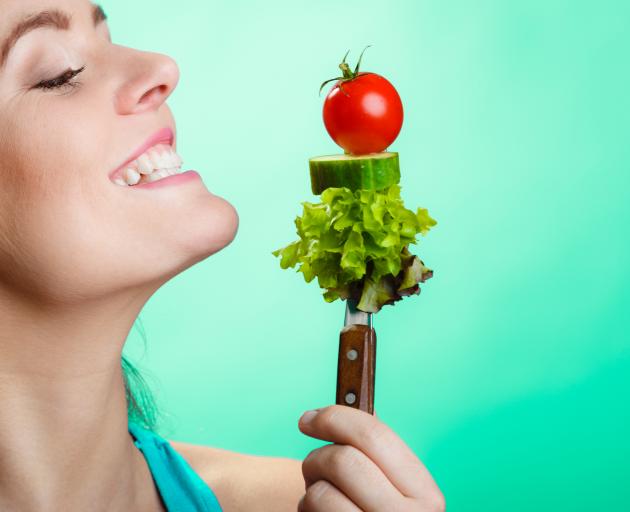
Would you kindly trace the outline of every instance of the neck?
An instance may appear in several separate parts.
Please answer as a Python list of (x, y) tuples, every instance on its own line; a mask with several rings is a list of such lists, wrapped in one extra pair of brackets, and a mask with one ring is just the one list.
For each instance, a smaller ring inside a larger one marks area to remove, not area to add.
[(0, 291), (0, 402), (3, 412), (0, 416), (0, 510), (38, 511), (57, 510), (93, 510), (96, 502), (105, 510), (133, 510), (156, 494), (146, 464), (128, 432), (127, 408), (121, 362), (123, 345), (148, 295), (136, 294), (71, 305), (32, 305)]

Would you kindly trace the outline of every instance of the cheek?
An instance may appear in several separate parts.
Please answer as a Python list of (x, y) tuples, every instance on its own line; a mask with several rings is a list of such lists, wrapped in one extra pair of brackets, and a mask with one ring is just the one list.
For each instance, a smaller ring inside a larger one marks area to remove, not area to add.
[[(9, 242), (4, 246), (10, 249), (3, 254), (8, 261), (2, 261), (4, 269), (10, 269), (10, 273), (17, 283), (32, 296), (39, 296), (64, 301), (105, 291), (105, 287), (115, 278), (116, 266), (104, 240), (116, 233), (101, 222), (97, 225), (92, 202), (88, 201), (77, 186), (63, 186), (57, 185), (39, 189), (39, 185), (33, 186), (25, 201), (14, 202)], [(109, 272), (110, 276), (104, 281), (103, 275)]]
[(118, 156), (109, 154), (113, 148), (120, 146), (120, 136), (108, 122), (108, 114), (82, 104), (83, 118), (69, 100), (40, 106), (44, 109), (35, 118), (25, 115), (20, 118), (20, 125), (13, 133), (13, 140), (22, 141), (9, 150), (0, 148), (5, 163), (15, 170), (0, 194), (7, 199), (0, 211), (0, 278), (14, 283), (31, 296), (66, 302), (94, 297), (132, 286), (162, 282), (220, 250), (232, 241), (238, 229), (238, 214), (230, 202), (208, 192), (203, 183), (184, 185), (181, 191), (170, 190), (165, 194), (136, 194), (110, 182), (107, 175)]
[(22, 109), (21, 115), (11, 117), (12, 145), (1, 150), (3, 177), (7, 178), (1, 194), (4, 200), (0, 215), (6, 235), (2, 241), (3, 263), (11, 262), (12, 276), (32, 293), (57, 294), (61, 297), (79, 294), (90, 287), (95, 291), (108, 283), (99, 284), (99, 277), (103, 272), (116, 271), (112, 253), (108, 253), (108, 241), (116, 243), (115, 238), (120, 232), (108, 223), (108, 212), (112, 208), (107, 203), (103, 188), (104, 183), (108, 184), (106, 165), (103, 155), (109, 142), (99, 131), (110, 132), (105, 122), (107, 118), (81, 106), (88, 119), (81, 119), (71, 101), (47, 101), (43, 99), (37, 102), (39, 112), (35, 115), (30, 107)]
[[(115, 184), (101, 183), (100, 195), (96, 188), (73, 184), (64, 187), (51, 185), (44, 194), (30, 196), (29, 201), (16, 208), (16, 223), (10, 234), (12, 248), (10, 261), (1, 261), (3, 269), (10, 269), (19, 287), (31, 295), (63, 302), (84, 300), (129, 287), (164, 282), (196, 263), (203, 260), (231, 243), (237, 232), (239, 219), (235, 208), (225, 199), (208, 193), (202, 184), (196, 184), (197, 190), (169, 191), (171, 200), (164, 202), (152, 197), (135, 198), (133, 191), (119, 190)], [(106, 194), (104, 187), (112, 190)]]
[(22, 103), (14, 108), (9, 117), (0, 119), (0, 123), (10, 127), (11, 145), (1, 150), (3, 168), (8, 167), (13, 178), (14, 192), (35, 201), (43, 197), (58, 197), (65, 187), (83, 183), (88, 176), (96, 176), (105, 165), (102, 155), (106, 152), (106, 134), (111, 131), (103, 112), (95, 111), (83, 102), (70, 97), (63, 99), (45, 97), (36, 97), (27, 104)]
[[(43, 132), (31, 132), (32, 145), (27, 143), (7, 152), (3, 170), (4, 185), (0, 196), (3, 200), (0, 210), (0, 279), (11, 282), (31, 296), (66, 301), (78, 297), (110, 291), (112, 285), (119, 284), (122, 276), (124, 241), (120, 239), (125, 232), (111, 222), (110, 216), (115, 207), (108, 203), (103, 185), (110, 185), (105, 174), (99, 182), (98, 176), (104, 172), (93, 156), (97, 150), (83, 141), (75, 144), (74, 130), (67, 130), (67, 138), (56, 135), (45, 137)], [(11, 168), (11, 172), (5, 172), (5, 164)]]

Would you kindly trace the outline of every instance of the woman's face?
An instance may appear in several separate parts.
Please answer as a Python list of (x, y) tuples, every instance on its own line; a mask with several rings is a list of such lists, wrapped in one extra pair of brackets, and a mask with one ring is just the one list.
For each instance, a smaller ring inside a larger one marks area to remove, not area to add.
[[(167, 56), (112, 44), (106, 22), (94, 17), (94, 5), (87, 0), (0, 0), (0, 60), (5, 43), (18, 23), (43, 11), (59, 10), (71, 17), (67, 31), (47, 26), (27, 32), (15, 42), (0, 70), (0, 288), (24, 294), (34, 300), (59, 303), (89, 299), (142, 285), (159, 284), (232, 242), (238, 228), (238, 214), (229, 202), (209, 192), (200, 178), (157, 188), (122, 186), (111, 180), (110, 173), (127, 161), (150, 136), (168, 126), (176, 133), (174, 119), (165, 101), (180, 79), (177, 64)], [(36, 85), (84, 67), (71, 81), (75, 84), (47, 90)], [(48, 15), (47, 19), (63, 23), (63, 19)]]

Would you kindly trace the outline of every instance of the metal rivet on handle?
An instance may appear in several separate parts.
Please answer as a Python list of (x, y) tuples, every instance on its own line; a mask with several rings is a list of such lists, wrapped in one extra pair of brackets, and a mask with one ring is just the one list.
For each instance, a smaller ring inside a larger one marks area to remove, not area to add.
[(350, 360), (356, 360), (358, 356), (358, 352), (354, 349), (351, 349), (351, 350), (347, 352), (347, 358)]
[(353, 404), (356, 400), (356, 395), (353, 393), (351, 392), (346, 394), (345, 399), (346, 403), (351, 404)]

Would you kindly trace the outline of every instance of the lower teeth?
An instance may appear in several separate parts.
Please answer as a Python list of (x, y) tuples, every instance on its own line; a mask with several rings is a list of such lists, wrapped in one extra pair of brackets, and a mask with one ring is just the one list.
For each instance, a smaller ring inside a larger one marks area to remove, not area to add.
[(181, 168), (171, 168), (169, 169), (160, 169), (149, 174), (142, 174), (140, 179), (137, 184), (132, 185), (128, 184), (121, 178), (117, 178), (116, 183), (122, 186), (133, 186), (141, 184), (146, 183), (157, 181), (168, 176), (181, 173)]

